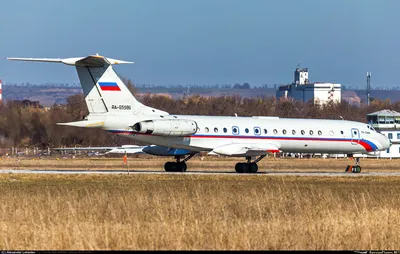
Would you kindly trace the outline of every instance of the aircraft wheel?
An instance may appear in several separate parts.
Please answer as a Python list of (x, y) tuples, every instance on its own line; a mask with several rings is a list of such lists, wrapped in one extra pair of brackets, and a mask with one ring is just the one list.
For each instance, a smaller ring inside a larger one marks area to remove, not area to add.
[(354, 173), (360, 173), (361, 171), (361, 167), (358, 165), (354, 165), (356, 166), (352, 166), (352, 168), (351, 172)]
[(255, 163), (237, 163), (235, 166), (235, 171), (238, 173), (256, 173), (258, 170), (258, 165)]
[(258, 165), (255, 163), (250, 163), (249, 166), (249, 173), (257, 173), (258, 169)]
[(248, 163), (241, 163), (242, 171), (242, 173), (250, 173), (250, 164)]
[(170, 165), (174, 163), (172, 162), (167, 162), (164, 164), (164, 168), (166, 172), (171, 172), (172, 170), (172, 165)]
[(235, 167), (236, 172), (241, 173), (247, 173), (248, 169), (247, 171), (248, 166), (247, 168), (247, 163), (237, 163)]
[(177, 162), (167, 162), (164, 164), (164, 168), (166, 172), (185, 172), (187, 170), (187, 166), (185, 162), (175, 163)]
[(187, 170), (187, 166), (185, 162), (179, 162), (181, 163), (176, 163), (177, 165), (177, 171), (181, 172), (185, 172)]
[(235, 166), (235, 171), (238, 173), (243, 173), (242, 170), (241, 164), (243, 163), (237, 163)]

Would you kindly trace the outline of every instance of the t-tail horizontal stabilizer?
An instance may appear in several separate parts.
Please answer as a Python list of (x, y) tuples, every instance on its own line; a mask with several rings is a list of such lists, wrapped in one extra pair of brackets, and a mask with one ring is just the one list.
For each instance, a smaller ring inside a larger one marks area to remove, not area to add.
[(110, 65), (121, 64), (133, 64), (134, 62), (125, 61), (109, 58), (104, 57), (99, 55), (92, 55), (85, 57), (63, 58), (65, 59), (57, 58), (7, 58), (7, 60), (24, 61), (40, 62), (63, 63), (67, 65), (77, 66), (90, 67), (102, 67)]

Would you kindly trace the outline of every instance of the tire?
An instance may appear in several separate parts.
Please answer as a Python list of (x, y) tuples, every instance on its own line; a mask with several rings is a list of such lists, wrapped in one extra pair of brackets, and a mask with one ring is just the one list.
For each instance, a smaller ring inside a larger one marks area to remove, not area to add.
[(258, 165), (255, 163), (250, 163), (249, 166), (250, 171), (249, 169), (250, 172), (248, 173), (257, 173), (258, 169)]
[(245, 173), (251, 173), (250, 171), (251, 167), (250, 169), (250, 164), (248, 163), (241, 163), (242, 167), (242, 172)]
[(237, 163), (235, 166), (235, 171), (238, 173), (243, 173), (241, 164), (243, 163)]
[(167, 172), (171, 172), (172, 170), (171, 163), (173, 162), (166, 162), (164, 165), (164, 170)]
[(181, 163), (177, 163), (177, 169), (178, 169), (177, 171), (181, 172), (185, 172), (187, 170), (187, 166), (185, 162), (179, 162)]

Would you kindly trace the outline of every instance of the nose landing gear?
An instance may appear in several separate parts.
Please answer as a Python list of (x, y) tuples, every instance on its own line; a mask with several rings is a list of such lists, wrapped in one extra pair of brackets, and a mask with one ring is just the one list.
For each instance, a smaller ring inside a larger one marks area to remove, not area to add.
[(351, 156), (352, 159), (355, 160), (355, 164), (353, 165), (348, 165), (346, 168), (345, 172), (358, 173), (362, 172), (361, 171), (361, 166), (359, 165), (360, 163), (360, 158), (355, 158)]
[(258, 169), (258, 167), (257, 162), (258, 162), (263, 159), (266, 155), (262, 155), (254, 161), (252, 163), (251, 161), (251, 157), (246, 157), (247, 161), (247, 163), (237, 163), (235, 166), (235, 171), (238, 173), (257, 173)]

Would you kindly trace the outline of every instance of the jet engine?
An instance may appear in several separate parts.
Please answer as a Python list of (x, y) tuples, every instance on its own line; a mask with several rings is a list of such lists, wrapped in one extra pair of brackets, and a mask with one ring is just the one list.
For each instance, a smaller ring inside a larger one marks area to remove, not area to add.
[(135, 132), (149, 134), (164, 136), (176, 136), (180, 137), (195, 134), (197, 131), (197, 124), (194, 120), (174, 119), (163, 119), (159, 120), (148, 120), (137, 123), (131, 127)]

